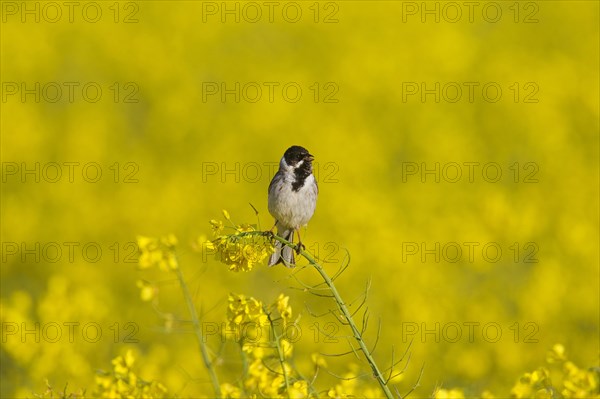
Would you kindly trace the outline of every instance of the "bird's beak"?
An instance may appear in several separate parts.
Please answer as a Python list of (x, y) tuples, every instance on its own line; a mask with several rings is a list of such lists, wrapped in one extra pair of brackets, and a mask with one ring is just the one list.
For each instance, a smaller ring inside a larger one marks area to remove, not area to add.
[(314, 160), (314, 156), (310, 154), (309, 154), (305, 156), (305, 159), (311, 162)]

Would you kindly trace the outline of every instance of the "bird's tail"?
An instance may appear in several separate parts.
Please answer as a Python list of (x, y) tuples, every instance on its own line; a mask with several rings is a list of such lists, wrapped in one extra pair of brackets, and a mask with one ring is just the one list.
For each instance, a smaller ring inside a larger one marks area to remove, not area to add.
[[(287, 267), (291, 268), (295, 266), (294, 249), (278, 241), (275, 241), (274, 253), (270, 257), (268, 265), (273, 266), (277, 264), (282, 263)], [(293, 242), (294, 238), (294, 229), (286, 229), (282, 231), (278, 228), (278, 235), (289, 242)]]

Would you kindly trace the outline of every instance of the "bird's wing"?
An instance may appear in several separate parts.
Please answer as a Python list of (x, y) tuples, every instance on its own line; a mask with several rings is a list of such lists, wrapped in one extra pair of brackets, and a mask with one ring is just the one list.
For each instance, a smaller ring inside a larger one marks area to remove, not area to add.
[(281, 176), (280, 172), (278, 171), (273, 177), (268, 188), (268, 192), (270, 193), (273, 185), (276, 181), (280, 180)]

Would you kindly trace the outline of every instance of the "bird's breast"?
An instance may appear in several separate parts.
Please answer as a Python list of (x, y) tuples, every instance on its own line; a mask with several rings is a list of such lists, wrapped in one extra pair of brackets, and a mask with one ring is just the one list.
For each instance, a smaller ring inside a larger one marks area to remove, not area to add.
[(269, 193), (268, 207), (271, 214), (281, 223), (289, 227), (298, 228), (308, 223), (314, 213), (316, 206), (317, 195), (316, 182), (312, 174), (305, 179), (304, 184), (295, 190), (290, 182), (283, 179), (273, 184)]

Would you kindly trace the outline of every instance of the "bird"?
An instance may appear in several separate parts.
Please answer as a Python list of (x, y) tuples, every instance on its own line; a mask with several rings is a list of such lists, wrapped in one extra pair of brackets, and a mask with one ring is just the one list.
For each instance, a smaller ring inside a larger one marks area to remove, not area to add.
[[(315, 212), (318, 193), (318, 186), (314, 176), (312, 162), (315, 158), (303, 146), (293, 145), (286, 150), (279, 163), (279, 169), (272, 179), (268, 189), (268, 210), (275, 219), (275, 224), (270, 232), (277, 226), (277, 235), (286, 240), (293, 243), (295, 233), (298, 232), (299, 241), (296, 250), (297, 254), (304, 247), (301, 241), (299, 229), (307, 224)], [(290, 268), (295, 266), (294, 252), (292, 248), (276, 240), (274, 251), (269, 260), (268, 266), (273, 266), (281, 263)]]

